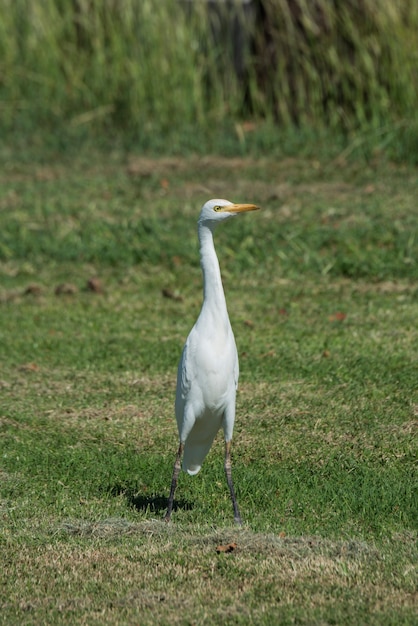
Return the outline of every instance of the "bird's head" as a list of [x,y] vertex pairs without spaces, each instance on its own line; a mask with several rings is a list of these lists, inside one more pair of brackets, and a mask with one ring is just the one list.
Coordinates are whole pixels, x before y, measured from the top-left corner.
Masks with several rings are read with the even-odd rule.
[[235,204],[223,199],[213,199],[206,202],[202,207],[198,222],[200,224],[204,224],[213,227],[218,223],[242,213],[259,209],[259,207],[253,204]]

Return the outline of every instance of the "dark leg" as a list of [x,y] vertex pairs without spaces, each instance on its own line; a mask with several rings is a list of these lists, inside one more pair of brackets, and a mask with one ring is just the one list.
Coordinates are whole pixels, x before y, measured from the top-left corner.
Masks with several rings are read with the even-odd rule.
[[230,453],[231,445],[231,441],[225,443],[225,462],[224,466],[228,485],[232,502],[234,513],[234,519],[235,523],[241,525],[242,523],[241,517],[239,511],[232,480],[231,465],[231,457]]
[[165,521],[168,522],[170,521],[173,506],[175,490],[176,490],[177,482],[181,467],[181,460],[184,444],[180,443],[175,461],[173,470],[171,486],[166,515],[165,516]]

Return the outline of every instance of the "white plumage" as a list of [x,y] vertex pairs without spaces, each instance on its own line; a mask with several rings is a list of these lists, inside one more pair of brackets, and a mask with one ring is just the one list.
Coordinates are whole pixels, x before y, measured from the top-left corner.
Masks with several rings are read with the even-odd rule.
[[222,427],[224,432],[225,446],[225,470],[234,510],[235,521],[241,524],[241,520],[232,483],[230,449],[235,417],[235,398],[239,373],[238,357],[235,341],[228,314],[219,265],[213,241],[213,231],[218,224],[241,213],[258,209],[254,204],[234,204],[226,200],[214,199],[204,203],[198,221],[198,232],[203,280],[203,304],[199,316],[188,337],[181,356],[178,371],[175,410],[180,442],[174,467],[166,519],[170,520],[173,504],[175,491],[182,458],[182,468],[192,476],[198,473],[218,431]]

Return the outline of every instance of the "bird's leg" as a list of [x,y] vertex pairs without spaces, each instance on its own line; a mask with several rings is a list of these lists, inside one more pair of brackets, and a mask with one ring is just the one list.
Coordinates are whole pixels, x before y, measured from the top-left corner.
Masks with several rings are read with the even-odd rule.
[[174,500],[174,496],[177,484],[179,474],[181,467],[181,459],[183,451],[184,445],[182,442],[180,442],[175,461],[173,470],[170,493],[168,501],[167,511],[165,517],[165,521],[168,522],[170,521]]
[[241,525],[242,523],[241,517],[239,511],[234,489],[232,480],[231,463],[231,456],[230,452],[231,446],[231,441],[225,442],[225,462],[224,467],[231,498],[234,512],[234,519],[235,523]]

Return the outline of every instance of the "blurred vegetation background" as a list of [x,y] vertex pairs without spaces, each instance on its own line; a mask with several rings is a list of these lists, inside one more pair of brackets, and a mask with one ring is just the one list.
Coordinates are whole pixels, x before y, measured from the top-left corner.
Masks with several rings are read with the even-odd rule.
[[170,152],[180,150],[276,150],[282,137],[295,138],[298,145],[318,136],[355,149],[387,152],[391,158],[418,162],[418,2],[407,0],[218,0],[0,0],[0,130],[3,140],[12,137],[24,140],[53,138],[56,145],[65,145],[69,139],[91,137],[122,140],[143,149]]

